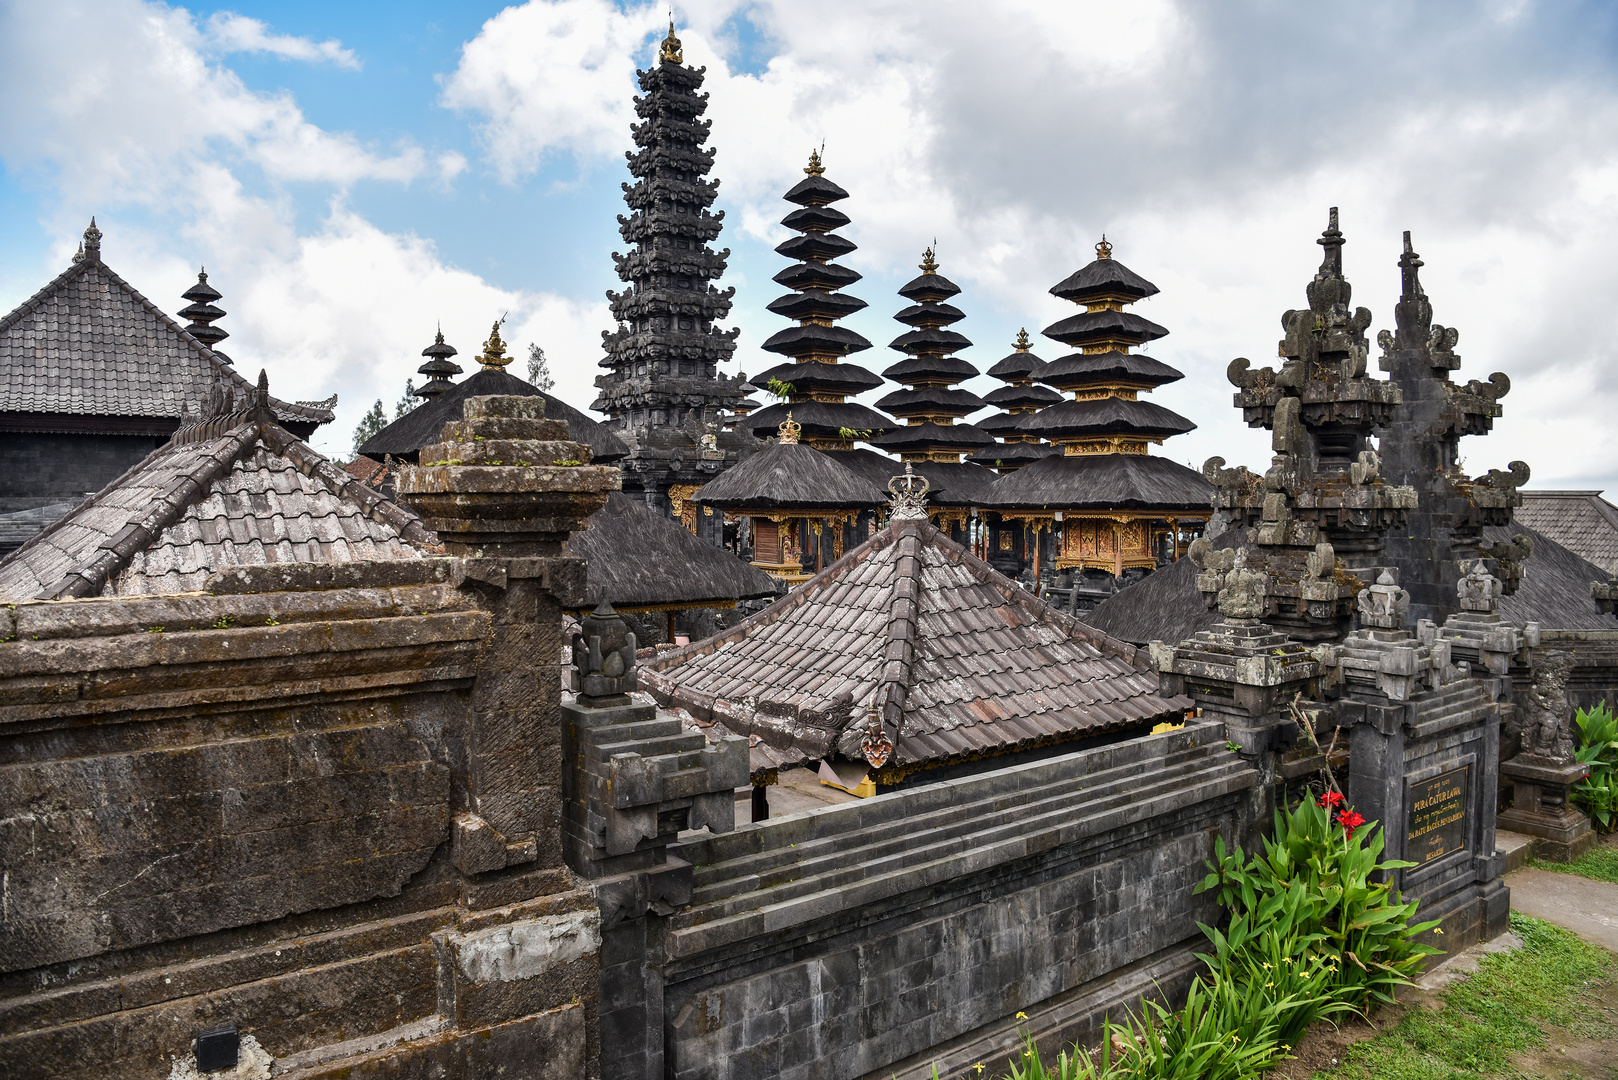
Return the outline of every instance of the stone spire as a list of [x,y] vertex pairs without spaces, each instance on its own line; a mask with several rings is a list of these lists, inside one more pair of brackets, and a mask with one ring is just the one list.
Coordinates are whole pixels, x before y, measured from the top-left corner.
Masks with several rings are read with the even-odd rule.
[[1035,436],[1021,430],[1020,425],[1027,416],[1062,400],[1061,394],[1049,387],[1033,385],[1046,368],[1046,362],[1031,351],[1032,344],[1024,327],[1014,342],[1014,351],[988,369],[987,374],[1007,384],[984,396],[985,402],[1002,410],[999,414],[975,422],[976,428],[998,438],[999,442],[980,448],[969,455],[968,460],[1007,473],[1059,451]]
[[1403,402],[1390,423],[1379,431],[1383,474],[1393,483],[1414,486],[1418,500],[1407,527],[1388,536],[1388,559],[1399,569],[1400,583],[1410,591],[1412,618],[1441,622],[1456,609],[1463,574],[1482,554],[1499,563],[1501,590],[1509,596],[1521,577],[1520,559],[1532,544],[1483,546],[1481,536],[1483,527],[1507,525],[1521,499],[1516,489],[1529,478],[1528,465],[1512,461],[1508,472],[1493,471],[1469,480],[1459,466],[1459,441],[1462,436],[1487,434],[1502,411],[1499,401],[1510,390],[1510,380],[1502,372],[1459,386],[1449,375],[1460,366],[1457,330],[1433,322],[1433,307],[1418,278],[1422,260],[1413,250],[1410,232],[1405,231],[1400,259],[1401,295],[1395,310],[1396,330],[1377,335],[1383,353],[1378,365],[1401,391]]
[[414,392],[416,396],[430,400],[446,392],[454,385],[451,377],[462,373],[462,368],[449,359],[457,354],[457,350],[446,343],[440,327],[433,343],[421,352],[429,360],[418,368],[418,373],[428,376],[428,380]]
[[877,404],[906,424],[870,441],[876,447],[899,454],[903,460],[959,462],[961,454],[993,444],[992,436],[972,425],[955,423],[961,418],[986,406],[982,398],[956,385],[980,373],[971,363],[951,355],[973,343],[948,327],[966,317],[962,311],[946,301],[961,292],[958,286],[939,273],[933,248],[928,247],[919,266],[923,273],[903,286],[898,293],[912,303],[895,314],[895,320],[912,328],[889,345],[909,357],[883,371],[884,376],[909,388],[885,395]]
[[794,291],[772,301],[767,308],[798,323],[771,336],[761,348],[792,359],[753,378],[754,384],[771,390],[791,401],[767,407],[748,417],[748,427],[762,438],[773,432],[788,411],[804,426],[804,443],[823,449],[849,449],[855,440],[867,440],[891,426],[890,420],[866,406],[846,401],[847,397],[882,385],[882,379],[862,367],[841,362],[848,354],[869,349],[872,343],[858,333],[835,325],[835,321],[866,307],[865,302],[840,291],[860,279],[860,273],[831,261],[857,249],[855,244],[834,232],[851,220],[829,204],[847,198],[848,192],[825,177],[819,151],[812,152],[803,178],[783,198],[799,207],[782,218],[782,224],[799,234],[777,246],[775,251],[798,262],[773,277],[776,282]]
[[178,317],[190,320],[184,329],[194,338],[210,349],[222,362],[231,363],[230,358],[217,348],[218,343],[229,337],[228,332],[213,324],[227,313],[213,303],[221,298],[222,294],[209,285],[205,268],[201,268],[195,285],[182,294],[182,298],[192,302],[178,312]]
[[[1283,314],[1282,368],[1253,370],[1245,357],[1232,361],[1226,375],[1238,389],[1234,400],[1250,426],[1271,428],[1274,457],[1262,480],[1243,468],[1225,469],[1223,458],[1209,459],[1203,476],[1216,487],[1215,505],[1228,513],[1233,524],[1249,528],[1256,550],[1247,563],[1267,576],[1267,621],[1303,641],[1339,638],[1347,633],[1359,593],[1380,580],[1385,539],[1389,529],[1404,528],[1417,499],[1415,491],[1383,480],[1380,457],[1368,444],[1372,429],[1389,425],[1402,398],[1397,385],[1367,376],[1369,309],[1350,309],[1352,289],[1342,272],[1342,233],[1333,207],[1327,228],[1317,242],[1325,249],[1321,267],[1306,289],[1310,307]],[[1222,572],[1211,564],[1198,580],[1206,597],[1217,595]]]
[[100,262],[100,242],[103,234],[96,224],[94,216],[83,235],[81,249],[74,261],[87,260],[91,262]]
[[730,252],[709,247],[721,231],[724,211],[710,212],[720,183],[705,178],[712,168],[715,150],[705,147],[712,122],[703,118],[708,95],[699,93],[706,69],[684,66],[680,41],[672,28],[660,46],[658,63],[637,74],[643,94],[633,100],[639,121],[630,128],[637,149],[626,154],[634,183],[622,185],[630,216],[618,216],[621,236],[631,248],[628,254],[613,254],[618,275],[629,287],[607,294],[618,330],[603,333],[606,372],[595,379],[601,393],[591,407],[610,415],[609,427],[638,444],[636,460],[625,464],[627,486],[666,487],[678,464],[664,459],[696,438],[681,430],[693,421],[699,427],[718,422],[728,404],[745,396],[745,379],[722,376],[717,366],[731,359],[739,330],[720,330],[714,323],[729,316],[734,288],[720,290],[709,283],[722,276]]

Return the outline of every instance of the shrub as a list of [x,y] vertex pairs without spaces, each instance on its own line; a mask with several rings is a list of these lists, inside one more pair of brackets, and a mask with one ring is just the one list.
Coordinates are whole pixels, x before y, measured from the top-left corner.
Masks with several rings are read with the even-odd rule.
[[1589,711],[1581,709],[1575,714],[1579,733],[1579,745],[1575,752],[1578,760],[1590,767],[1590,775],[1572,787],[1570,794],[1573,803],[1587,813],[1598,830],[1603,833],[1610,833],[1618,823],[1618,718],[1605,703]]

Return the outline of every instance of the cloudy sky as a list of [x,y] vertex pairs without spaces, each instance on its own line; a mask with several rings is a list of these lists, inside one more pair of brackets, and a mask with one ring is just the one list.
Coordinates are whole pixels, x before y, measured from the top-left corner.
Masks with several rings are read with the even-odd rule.
[[[1608,313],[1618,284],[1618,28],[1611,5],[1519,0],[1413,4],[1031,0],[712,0],[675,5],[688,62],[707,65],[713,140],[741,336],[735,369],[754,373],[773,363],[757,347],[781,322],[770,313],[783,192],[823,141],[830,176],[845,187],[865,311],[848,322],[880,346],[859,358],[878,370],[891,362],[898,288],[935,237],[944,271],[962,286],[970,358],[984,369],[1005,354],[1020,325],[1035,332],[1066,313],[1046,289],[1089,260],[1100,233],[1163,293],[1136,309],[1173,331],[1151,351],[1188,375],[1156,396],[1201,425],[1163,448],[1178,460],[1266,461],[1266,439],[1242,426],[1222,373],[1232,356],[1271,361],[1284,309],[1302,307],[1328,205],[1340,205],[1355,299],[1391,328],[1400,230],[1412,230],[1438,321],[1459,328],[1463,379],[1505,370],[1515,383],[1494,437],[1462,443],[1471,473],[1526,458],[1538,487],[1618,488],[1618,350]],[[343,455],[359,413],[378,396],[394,401],[440,320],[449,341],[470,356],[502,313],[509,341],[546,347],[563,397],[582,407],[592,401],[612,268],[636,66],[652,62],[668,8],[602,0],[537,0],[514,8],[468,2],[162,4],[137,0],[0,0],[0,98],[0,311],[13,307],[65,266],[90,214],[98,215],[106,261],[171,312],[201,263],[224,294],[229,353],[286,399],[340,395],[339,421],[315,436],[321,450]]]

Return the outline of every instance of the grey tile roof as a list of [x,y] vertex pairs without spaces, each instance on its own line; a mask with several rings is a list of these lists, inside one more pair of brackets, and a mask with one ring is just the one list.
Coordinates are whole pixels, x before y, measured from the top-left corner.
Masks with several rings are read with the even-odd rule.
[[[0,413],[58,414],[64,416],[133,417],[179,420],[183,405],[194,410],[216,384],[251,392],[252,384],[185,331],[178,323],[98,259],[78,261],[0,321]],[[333,419],[329,404],[296,404],[272,400],[271,406],[283,423],[321,424]]]
[[435,536],[413,516],[338,468],[283,429],[261,410],[258,416],[231,416],[229,427],[186,440],[184,432],[0,562],[0,601],[103,595],[165,594],[198,590],[211,573],[241,566],[281,563],[321,563],[418,558],[439,550]]
[[1523,505],[1514,512],[1515,521],[1547,537],[1610,574],[1618,563],[1618,508],[1601,497],[1600,491],[1525,491],[1521,492]]
[[1046,606],[925,522],[900,521],[856,549],[786,598],[721,635],[661,655],[641,671],[643,684],[666,703],[809,757],[824,757],[840,744],[848,752],[847,732],[863,731],[873,699],[884,713],[895,742],[894,765],[931,763],[1116,730],[1179,714],[1190,702],[1157,695],[1157,680],[1132,649]]

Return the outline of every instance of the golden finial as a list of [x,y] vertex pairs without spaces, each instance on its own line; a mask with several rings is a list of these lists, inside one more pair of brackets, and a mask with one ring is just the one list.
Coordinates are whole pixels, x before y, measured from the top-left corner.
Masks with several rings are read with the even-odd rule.
[[670,16],[668,36],[661,43],[660,56],[662,61],[677,64],[683,63],[681,43],[675,32],[674,22]]
[[1028,352],[1032,346],[1025,327],[1019,330],[1015,345],[1016,352]]
[[779,442],[783,445],[791,445],[798,444],[802,426],[792,420],[792,415],[789,411],[786,419],[778,426]]
[[821,159],[820,151],[817,149],[812,149],[808,165],[803,171],[809,175],[821,175],[825,171]]
[[1112,256],[1112,245],[1108,243],[1103,233],[1099,243],[1095,245],[1095,249],[1098,259],[1110,259]]
[[489,339],[483,345],[484,352],[478,359],[484,369],[497,370],[502,370],[511,363],[511,358],[505,355],[505,345],[499,333],[499,327],[504,320],[503,318],[494,322]]
[[934,248],[930,246],[925,249],[919,268],[926,274],[933,274],[937,272],[939,264],[936,262]]

